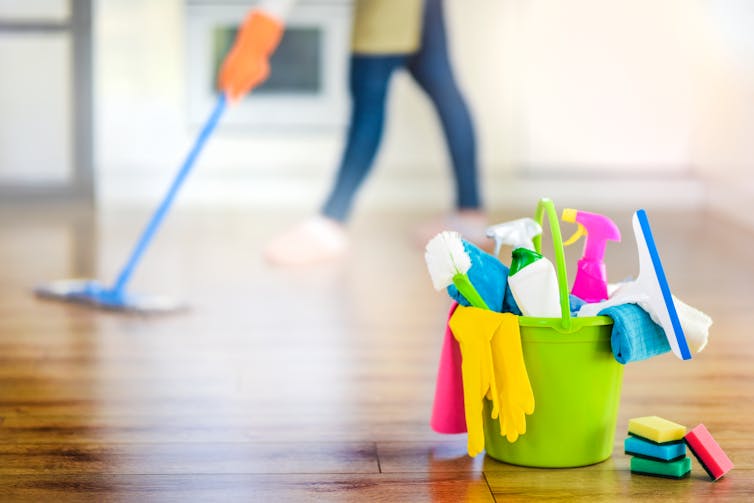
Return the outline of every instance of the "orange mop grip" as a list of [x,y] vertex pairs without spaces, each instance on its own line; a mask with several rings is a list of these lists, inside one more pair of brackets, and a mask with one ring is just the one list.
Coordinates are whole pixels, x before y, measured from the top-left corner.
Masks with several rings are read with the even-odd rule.
[[269,73],[269,58],[279,44],[283,34],[284,28],[283,23],[259,10],[252,10],[239,28],[234,44],[224,60],[219,74],[218,83],[219,88],[233,101],[237,101],[268,77]]

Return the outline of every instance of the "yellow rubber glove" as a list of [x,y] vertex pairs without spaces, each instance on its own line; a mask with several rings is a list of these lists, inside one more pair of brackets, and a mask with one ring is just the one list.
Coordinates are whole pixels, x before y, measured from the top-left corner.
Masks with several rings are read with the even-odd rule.
[[535,402],[523,356],[520,333],[517,316],[509,313],[502,314],[498,313],[499,325],[492,339],[491,344],[495,376],[500,394],[500,415],[501,435],[505,436],[510,443],[514,442],[526,432],[526,422],[525,415],[533,413]]
[[462,375],[464,395],[464,406],[468,437],[467,451],[472,458],[484,450],[483,410],[484,398],[487,397],[492,403],[492,419],[497,418],[499,413],[499,392],[496,385],[491,347],[491,341],[501,321],[490,315],[499,314],[492,311],[471,307],[459,306],[449,321],[449,326],[460,347],[462,358]]
[[462,355],[462,373],[464,389],[464,403],[468,435],[468,454],[473,457],[484,449],[484,433],[482,419],[483,398],[488,398],[492,403],[491,419],[499,419],[501,435],[506,437],[509,442],[515,442],[526,430],[525,415],[533,413],[535,404],[532,390],[524,362],[517,316],[509,313],[502,313],[470,307],[459,306],[448,324],[459,343]]

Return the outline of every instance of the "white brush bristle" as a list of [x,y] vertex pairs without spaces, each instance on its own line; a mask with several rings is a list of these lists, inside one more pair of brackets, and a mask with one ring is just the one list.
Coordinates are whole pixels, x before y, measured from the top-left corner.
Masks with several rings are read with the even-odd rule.
[[425,258],[430,275],[435,289],[439,291],[449,286],[453,282],[453,278],[457,273],[465,274],[471,266],[471,260],[464,248],[461,236],[458,232],[445,231],[440,233],[430,240],[426,246]]

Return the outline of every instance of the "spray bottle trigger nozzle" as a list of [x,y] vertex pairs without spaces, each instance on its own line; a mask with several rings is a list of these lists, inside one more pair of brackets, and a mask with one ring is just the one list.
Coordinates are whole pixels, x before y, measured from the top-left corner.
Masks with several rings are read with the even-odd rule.
[[577,210],[572,208],[565,208],[562,212],[561,218],[562,220],[570,223],[574,223],[576,222]]
[[574,243],[587,234],[586,228],[581,224],[577,222],[578,227],[575,233],[563,243],[563,246],[568,246]]

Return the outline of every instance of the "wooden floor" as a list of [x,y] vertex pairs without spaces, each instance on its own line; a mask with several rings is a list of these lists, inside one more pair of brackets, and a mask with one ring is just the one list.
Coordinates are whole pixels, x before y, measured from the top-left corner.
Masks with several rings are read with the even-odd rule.
[[[2,208],[0,214],[0,501],[177,501],[466,501],[571,500],[744,501],[754,498],[754,260],[754,236],[725,221],[702,213],[649,213],[674,293],[715,318],[708,349],[687,363],[668,355],[626,366],[614,451],[610,460],[587,468],[553,470],[524,468],[465,456],[465,437],[433,434],[428,424],[448,298],[432,288],[419,250],[408,236],[424,215],[360,215],[353,224],[353,254],[342,263],[306,270],[268,269],[258,257],[263,240],[296,217],[254,212],[176,212],[169,219],[135,278],[132,290],[177,295],[191,303],[191,311],[168,317],[127,316],[34,298],[30,289],[40,281],[90,275],[111,282],[144,221],[145,214],[93,215],[85,211]],[[691,478],[678,481],[631,475],[621,445],[629,417],[656,414],[689,426],[704,422],[737,466],[725,479],[713,484],[695,461]],[[628,213],[612,213],[624,233],[623,245],[609,245],[608,266],[614,281],[636,273],[638,267]],[[495,216],[498,221],[527,215],[513,211]],[[569,249],[571,269],[581,247]]]

